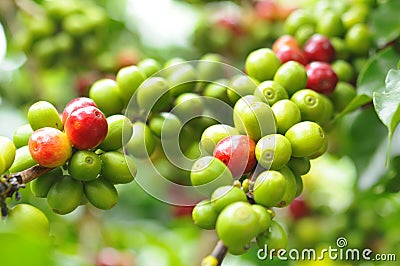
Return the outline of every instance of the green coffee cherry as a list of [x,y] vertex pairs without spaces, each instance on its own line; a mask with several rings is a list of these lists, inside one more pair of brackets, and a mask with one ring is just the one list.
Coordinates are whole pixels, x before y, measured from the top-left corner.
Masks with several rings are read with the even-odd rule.
[[322,100],[322,95],[315,91],[310,89],[304,89],[300,90],[293,94],[290,100],[294,102],[298,107],[301,113],[302,120],[317,122],[321,122],[321,116],[325,111],[325,104],[323,98]]
[[203,229],[210,230],[215,229],[215,227],[218,216],[219,213],[215,210],[213,206],[209,200],[204,200],[198,203],[197,203],[192,212],[192,218],[194,223],[198,226]]
[[133,132],[132,136],[128,142],[125,147],[126,152],[131,155],[138,158],[148,158],[153,152],[155,148],[156,144],[154,136],[148,126],[142,122],[137,122],[133,123]]
[[235,103],[242,97],[253,94],[259,83],[258,81],[246,75],[236,75],[230,80],[229,84],[229,88],[227,92],[227,95],[231,103]]
[[50,189],[47,195],[47,200],[48,204],[53,211],[54,212],[62,215],[70,213],[74,210],[80,205],[83,193],[83,189],[82,182],[76,180],[70,176],[65,175],[57,181]]
[[219,238],[227,247],[233,250],[238,250],[246,245],[256,236],[259,230],[258,224],[259,218],[258,214],[251,206],[248,202],[236,202],[226,207],[220,214],[217,220],[216,227],[216,231]]
[[174,114],[170,112],[162,112],[162,113],[152,116],[149,122],[149,127],[154,134],[156,136],[160,138],[167,139],[171,139],[179,135],[179,132],[182,126],[182,124],[179,118]]
[[355,89],[354,86],[349,83],[345,82],[339,81],[336,86],[333,92],[329,97],[331,100],[333,104],[335,111],[339,113],[345,109],[350,102],[354,99],[357,94]]
[[269,170],[271,171],[265,171],[259,174],[254,184],[253,193],[255,202],[266,207],[272,207],[276,206],[281,202],[283,197],[285,193],[287,183],[285,176],[281,173],[277,171]]
[[221,124],[217,124],[209,127],[204,130],[201,137],[200,143],[206,152],[210,154],[213,154],[214,149],[217,143],[224,138],[228,136],[236,135],[240,134],[238,130],[235,128],[228,125]]
[[14,161],[16,156],[16,148],[14,144],[9,138],[2,136],[0,136],[0,174],[4,173],[6,170],[10,168]]
[[270,214],[265,207],[257,204],[254,204],[250,207],[257,213],[258,217],[258,231],[257,235],[260,234],[269,228],[271,224],[272,220],[272,218]]
[[180,95],[176,98],[176,99],[174,103],[174,108],[172,109],[172,113],[174,114],[184,123],[193,118],[201,116],[203,113],[204,108],[204,104],[202,98],[198,94],[192,93],[185,93]]
[[281,62],[274,52],[268,48],[261,48],[250,53],[246,59],[245,66],[248,75],[253,78],[259,81],[271,80],[277,70],[281,66]]
[[29,139],[33,131],[30,125],[31,124],[26,124],[19,126],[14,132],[13,137],[13,141],[17,149],[18,148],[28,145]]
[[247,198],[245,192],[239,188],[234,186],[223,186],[218,188],[212,193],[211,198],[211,203],[213,207],[218,213],[222,211],[225,207],[233,203],[238,201],[247,202]]
[[212,53],[208,53],[201,57],[199,60],[197,67],[198,76],[199,80],[204,81],[213,81],[224,76],[224,66],[225,66],[222,62],[224,61],[222,56],[218,54]]
[[231,185],[233,183],[233,179],[232,174],[225,164],[217,158],[210,156],[206,156],[197,160],[193,165],[191,170],[190,177],[192,185],[197,187],[200,191],[208,195],[210,195],[217,188],[221,186],[227,185]]
[[99,109],[107,116],[120,113],[124,106],[124,102],[122,96],[121,96],[119,87],[117,82],[111,79],[101,79],[92,84],[89,90],[89,96],[96,104]]
[[265,244],[266,245],[268,246],[268,250],[272,250],[287,249],[288,239],[287,233],[280,223],[272,219],[270,228],[268,229],[263,233],[259,235],[256,239],[257,243],[260,248],[265,248]]
[[289,141],[286,137],[280,134],[270,134],[263,137],[258,141],[256,145],[255,152],[256,158],[259,164],[266,169],[276,170],[280,169],[287,164],[291,157],[292,153],[291,143]]
[[269,105],[263,102],[255,102],[250,104],[246,106],[241,110],[237,108],[239,101],[238,101],[234,108],[234,122],[235,126],[241,134],[246,134],[255,141],[257,141],[262,137],[266,135],[271,134],[276,132],[275,122],[275,118],[271,109]]
[[125,103],[126,104],[127,104],[138,88],[146,78],[144,74],[141,72],[137,66],[126,66],[128,67],[121,68],[118,72],[116,78],[117,83],[120,94]]
[[264,102],[272,106],[274,104],[280,100],[284,99],[288,99],[288,94],[286,90],[283,86],[276,82],[271,80],[268,80],[263,82],[258,85],[254,92],[254,96],[258,97],[260,99]]
[[161,64],[157,61],[155,59],[149,58],[145,58],[147,59],[144,59],[139,62],[138,62],[137,66],[142,73],[145,74],[146,78],[147,78],[158,72],[161,68]]
[[46,101],[39,101],[30,106],[28,111],[28,115],[27,115],[29,123],[32,129],[35,130],[45,127],[52,127],[61,130],[63,129],[63,125],[59,114],[56,108],[50,103]]
[[306,157],[291,157],[291,158],[287,164],[288,167],[292,170],[295,175],[304,175],[308,173],[311,167],[310,160]]
[[57,167],[49,172],[35,179],[30,182],[30,188],[34,196],[41,198],[46,198],[48,193],[50,189],[59,179],[63,177],[63,173],[61,168]]
[[23,234],[27,233],[36,235],[39,237],[48,237],[49,233],[49,223],[48,219],[44,213],[39,209],[29,204],[23,203],[16,205],[10,209],[8,216],[6,221],[7,225],[11,225],[19,234]]
[[93,180],[97,178],[100,173],[102,166],[102,161],[98,155],[95,152],[87,150],[81,150],[74,153],[71,158],[68,164],[68,171],[70,175],[74,178],[78,180],[85,181]]
[[37,163],[32,157],[30,153],[29,148],[28,146],[24,146],[17,149],[16,152],[14,161],[9,169],[10,174],[11,173],[16,173],[22,171],[31,167],[37,164]]
[[296,174],[295,173],[296,185],[297,189],[296,190],[295,198],[296,198],[301,195],[301,194],[303,190],[303,180],[301,176]]
[[226,79],[219,79],[214,82],[210,83],[208,83],[205,87],[203,92],[203,96],[209,97],[221,100],[222,101],[230,104],[230,100],[228,98],[229,81]]
[[296,31],[301,27],[305,25],[311,25],[311,26],[315,25],[314,16],[308,11],[303,9],[299,9],[294,11],[286,18],[284,25],[285,32],[291,35],[295,35]]
[[[117,150],[127,143],[127,142],[131,137],[133,133],[133,127],[131,121],[125,116],[120,114],[116,114],[108,117],[107,118],[108,129],[106,137],[98,147],[100,149],[104,151],[108,151]],[[125,140],[125,142],[122,141]]]
[[97,208],[104,210],[111,209],[118,201],[118,192],[113,184],[109,181],[103,178],[99,178],[94,180],[85,182],[84,185],[84,192],[87,199],[91,204]]
[[137,168],[134,160],[130,157],[119,152],[112,151],[104,153],[100,156],[102,162],[101,175],[104,178],[110,181],[114,184],[125,184],[131,182],[134,178],[137,172]]
[[321,147],[322,147],[326,137],[323,129],[316,123],[308,121],[305,121],[298,123],[293,126],[286,132],[285,136],[290,142],[292,146],[292,155],[295,157],[305,157],[310,156],[319,151]]
[[350,52],[356,55],[367,55],[370,48],[371,48],[372,44],[372,33],[367,24],[363,23],[358,23],[353,26],[346,32],[345,39],[346,46],[347,46]]
[[297,91],[302,90],[300,89],[305,89],[307,82],[307,73],[305,67],[301,64],[295,61],[288,61],[280,66],[276,72],[273,79],[276,82],[283,86],[289,95],[291,95]]
[[170,103],[170,88],[167,82],[164,78],[158,77],[152,77],[145,80],[137,90],[136,94],[138,107],[147,112],[153,111],[154,112],[160,111],[167,108]]
[[278,207],[285,207],[289,205],[294,199],[296,197],[297,189],[297,185],[296,178],[294,174],[290,169],[289,167],[285,166],[278,171],[285,177],[286,183],[286,185],[284,194],[280,202],[277,206]]
[[173,97],[177,96],[184,93],[193,92],[197,85],[197,75],[196,71],[193,66],[187,63],[183,63],[172,66],[170,72],[171,72],[166,78],[168,83],[171,88],[171,93]]
[[283,134],[292,126],[297,123],[301,122],[302,118],[301,117],[301,113],[299,108],[293,101],[286,99],[282,99],[284,100],[280,100],[274,104],[273,104],[271,108],[273,112],[276,122],[277,132],[281,134]]

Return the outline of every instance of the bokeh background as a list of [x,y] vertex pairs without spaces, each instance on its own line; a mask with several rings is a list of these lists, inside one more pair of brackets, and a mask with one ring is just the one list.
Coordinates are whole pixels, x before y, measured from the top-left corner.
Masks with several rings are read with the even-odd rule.
[[[15,129],[26,122],[27,107],[38,99],[50,101],[60,110],[74,97],[87,95],[90,84],[103,77],[113,77],[120,68],[137,63],[146,58],[152,58],[163,64],[171,59],[196,60],[208,53],[218,53],[237,69],[243,69],[246,56],[254,49],[271,46],[275,39],[287,32],[285,24],[289,15],[298,8],[314,8],[316,20],[323,20],[323,10],[335,11],[345,21],[348,10],[357,6],[366,14],[361,18],[373,31],[373,42],[370,55],[348,58],[357,74],[361,73],[372,57],[389,43],[398,39],[400,32],[398,17],[400,7],[397,1],[327,1],[276,1],[128,0],[65,0],[61,1],[31,0],[1,0],[0,6],[0,134],[12,138]],[[313,248],[320,250],[329,246],[336,248],[336,239],[346,237],[349,247],[360,249],[370,248],[375,253],[395,254],[400,260],[400,196],[400,131],[394,132],[390,155],[391,167],[386,167],[385,163],[388,143],[387,130],[378,117],[372,104],[367,104],[337,120],[329,132],[329,148],[326,154],[312,162],[311,170],[304,178],[304,193],[291,206],[277,211],[277,218],[286,228],[289,238],[289,248]],[[50,244],[35,236],[17,233],[0,239],[0,265],[8,266],[21,265],[117,265],[122,266],[141,265],[176,266],[199,265],[202,258],[211,252],[217,240],[214,231],[205,231],[196,227],[191,220],[191,208],[167,205],[148,194],[135,182],[118,187],[120,198],[118,204],[110,211],[100,211],[89,206],[82,206],[72,213],[64,216],[53,214],[44,199],[35,198],[28,188],[22,190],[22,202],[33,204],[42,210],[50,220],[52,240]],[[267,262],[257,258],[257,246],[241,257],[228,255],[223,264],[244,266],[263,265],[397,265],[396,262],[357,261],[280,261],[275,258]],[[374,62],[383,63],[382,73],[354,81],[354,86],[372,86],[374,80],[384,84],[385,67],[397,58],[383,58]],[[171,175],[180,175],[166,163],[159,167]],[[101,261],[118,261],[113,264],[101,264]],[[10,207],[18,203],[13,200],[9,200]],[[179,197],[179,191],[169,191]]]

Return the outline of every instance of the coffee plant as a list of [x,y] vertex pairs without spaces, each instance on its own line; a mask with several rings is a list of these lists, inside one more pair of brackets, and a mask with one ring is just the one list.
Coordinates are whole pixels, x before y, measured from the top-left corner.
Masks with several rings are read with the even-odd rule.
[[[295,8],[277,1],[263,0],[233,4],[242,11],[231,17],[226,1],[219,4],[217,15],[208,13],[207,18],[215,24],[194,29],[195,44],[202,54],[194,59],[175,57],[163,60],[150,56],[107,69],[110,75],[94,75],[88,84],[85,93],[71,95],[60,102],[42,97],[30,99],[23,110],[25,122],[12,130],[12,136],[0,136],[0,201],[2,217],[0,263],[6,265],[26,265],[26,258],[13,256],[10,243],[16,243],[34,265],[59,265],[62,260],[73,265],[194,265],[212,266],[254,263],[248,265],[287,265],[280,252],[289,248],[313,248],[318,251],[333,244],[371,250],[375,253],[395,253],[400,244],[397,238],[400,182],[398,135],[400,92],[400,76],[399,23],[392,19],[400,9],[398,1],[313,1]],[[106,35],[107,15],[94,1],[17,1],[17,18],[27,27],[14,37],[26,53],[28,60],[38,60],[42,68],[59,65],[71,68],[79,58],[96,70],[99,66],[90,62],[108,44]],[[67,245],[60,232],[69,232],[73,241],[82,242],[83,253],[90,261],[67,259],[66,254],[78,251]],[[138,220],[146,218],[165,222],[166,218],[159,214],[169,208],[173,220],[170,227]],[[108,212],[113,214],[112,223],[98,221]],[[67,218],[82,214],[79,226]],[[209,12],[211,6],[197,3],[196,8]],[[91,45],[97,46],[86,61],[85,54]],[[376,265],[352,259],[358,265]],[[321,263],[344,266],[325,259]],[[260,250],[269,256],[267,261],[260,256]],[[313,262],[303,261],[292,265],[308,265]],[[189,248],[197,243],[197,254]],[[178,233],[177,237],[164,231]]]

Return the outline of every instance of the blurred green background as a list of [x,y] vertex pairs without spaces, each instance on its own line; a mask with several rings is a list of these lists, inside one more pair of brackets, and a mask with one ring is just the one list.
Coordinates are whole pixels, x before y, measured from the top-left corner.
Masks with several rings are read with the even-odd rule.
[[[132,0],[106,0],[92,1],[68,0],[62,1],[2,0],[0,5],[0,135],[12,137],[15,129],[26,122],[26,112],[29,105],[39,99],[48,100],[60,110],[73,97],[86,95],[90,84],[102,77],[113,77],[121,67],[136,63],[145,58],[153,58],[162,63],[176,57],[193,61],[210,52],[221,54],[233,65],[242,70],[246,56],[251,50],[261,47],[270,47],[273,41],[283,33],[284,16],[273,20],[252,18],[252,1],[214,1]],[[283,223],[289,235],[289,248],[314,248],[318,250],[330,246],[337,248],[336,241],[340,236],[346,238],[350,247],[361,249],[370,248],[374,253],[395,254],[400,257],[400,196],[400,131],[395,131],[390,155],[391,167],[386,167],[385,162],[388,138],[386,129],[379,119],[372,105],[367,105],[338,120],[329,132],[329,152],[312,162],[311,172],[304,176],[304,192],[298,201],[297,212],[286,208],[277,211],[277,220]],[[211,252],[217,240],[215,232],[200,230],[191,221],[191,208],[170,206],[145,193],[135,181],[128,185],[118,187],[120,195],[119,203],[111,210],[104,212],[84,205],[66,216],[59,216],[51,212],[44,199],[35,198],[28,188],[22,190],[22,202],[38,206],[50,219],[50,238],[46,239],[30,232],[14,232],[0,226],[0,266],[31,265],[120,265],[158,265],[199,265],[202,258]],[[257,258],[257,249],[254,245],[247,254],[240,257],[228,255],[223,264],[244,266],[261,265],[397,265],[396,262],[322,260],[318,261],[280,261],[276,258],[266,262]],[[248,27],[247,35],[238,35],[212,24],[221,15],[245,21],[242,27]],[[83,15],[93,20],[87,25],[79,22],[80,16],[67,22],[59,20],[72,5],[84,11]],[[399,10],[384,7],[369,10],[399,24],[394,18]],[[288,9],[310,5],[319,1],[275,1]],[[375,35],[376,46],[386,36],[394,33],[382,27],[383,33]],[[398,33],[388,39],[397,39],[400,32],[399,25],[395,26]],[[101,264],[101,260],[115,261],[110,264]],[[10,207],[18,203],[14,200],[10,200]]]

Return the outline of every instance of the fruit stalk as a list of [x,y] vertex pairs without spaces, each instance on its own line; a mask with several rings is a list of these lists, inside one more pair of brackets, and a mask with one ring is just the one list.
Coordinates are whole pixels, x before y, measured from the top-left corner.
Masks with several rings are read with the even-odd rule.
[[53,168],[48,168],[38,165],[32,167],[20,172],[11,174],[7,174],[0,177],[0,201],[2,217],[4,218],[8,213],[8,208],[6,204],[6,198],[12,198],[15,194],[15,198],[18,200],[20,196],[19,191],[20,188],[24,188],[26,183],[27,183],[50,171]]
[[228,250],[221,240],[219,240],[215,246],[213,250],[210,255],[204,258],[201,265],[204,266],[217,266],[221,265],[226,255]]

